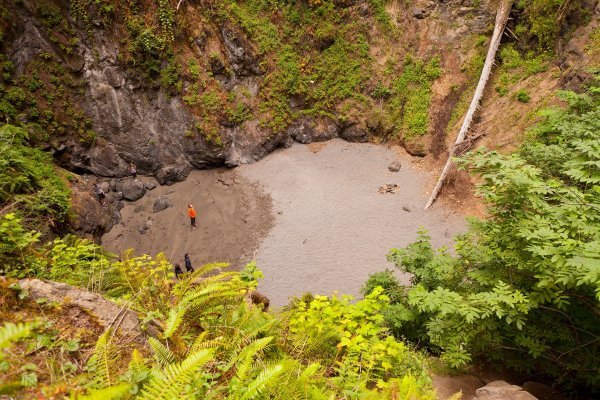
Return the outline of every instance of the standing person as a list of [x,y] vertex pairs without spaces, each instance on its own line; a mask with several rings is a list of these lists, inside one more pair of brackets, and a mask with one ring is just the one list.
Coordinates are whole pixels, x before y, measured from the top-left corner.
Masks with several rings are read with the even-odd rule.
[[184,257],[185,267],[187,272],[194,272],[194,267],[193,269],[192,264],[188,253],[185,253]]
[[129,166],[129,170],[131,175],[136,182],[137,180],[137,171],[136,166],[132,163],[130,163]]
[[188,204],[188,215],[190,219],[191,227],[193,229],[197,228],[196,227],[196,212],[195,210],[191,204]]
[[175,264],[174,271],[177,278],[179,278],[179,275],[183,274],[183,272],[181,268],[180,264]]
[[102,206],[105,206],[105,202],[106,196],[103,190],[98,184],[99,183],[94,183],[93,186],[93,190],[99,201]]

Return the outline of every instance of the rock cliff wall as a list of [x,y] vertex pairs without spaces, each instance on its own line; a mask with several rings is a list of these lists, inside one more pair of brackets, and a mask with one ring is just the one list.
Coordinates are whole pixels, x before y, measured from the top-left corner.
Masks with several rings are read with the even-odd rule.
[[[54,153],[57,162],[69,170],[107,177],[125,177],[128,163],[133,162],[142,174],[154,175],[161,184],[182,180],[193,169],[253,162],[279,146],[325,140],[335,137],[362,142],[372,138],[399,141],[414,155],[444,154],[447,133],[460,121],[460,100],[467,96],[495,16],[495,0],[393,1],[357,0],[291,4],[272,2],[266,7],[257,1],[174,1],[134,0],[123,4],[107,0],[0,0],[0,18],[3,78],[2,91],[7,101],[0,106],[2,117],[33,126],[35,142]],[[588,1],[583,6],[593,11],[591,21],[598,21],[596,2]],[[565,59],[572,65],[575,52],[568,44],[561,47],[569,51]]]

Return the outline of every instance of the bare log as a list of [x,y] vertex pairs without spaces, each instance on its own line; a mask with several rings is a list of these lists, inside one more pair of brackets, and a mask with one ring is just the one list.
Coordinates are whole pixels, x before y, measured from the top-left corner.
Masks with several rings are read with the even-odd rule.
[[454,144],[449,151],[449,156],[436,185],[432,192],[428,202],[424,209],[428,209],[436,199],[445,179],[451,168],[453,162],[452,159],[456,153],[457,144],[463,142],[472,122],[475,113],[480,103],[485,87],[490,75],[494,62],[509,15],[512,6],[513,0],[501,0],[496,17],[494,31],[490,43],[483,68],[476,89],[462,125]]

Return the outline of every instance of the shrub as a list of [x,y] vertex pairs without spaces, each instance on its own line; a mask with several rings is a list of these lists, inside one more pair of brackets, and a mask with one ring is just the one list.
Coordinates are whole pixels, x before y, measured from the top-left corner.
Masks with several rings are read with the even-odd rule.
[[527,91],[523,89],[521,89],[516,92],[515,96],[517,100],[523,103],[527,103],[530,101],[530,97]]
[[544,119],[532,132],[518,153],[509,156],[481,150],[465,156],[460,163],[481,176],[482,183],[478,189],[488,204],[488,220],[473,221],[469,233],[456,239],[456,256],[444,249],[434,250],[426,233],[420,232],[419,240],[403,249],[393,249],[387,257],[403,272],[411,273],[414,286],[401,293],[395,309],[384,314],[397,333],[424,344],[434,351],[441,351],[442,359],[454,367],[464,365],[477,356],[499,361],[518,370],[534,370],[574,389],[579,385],[592,390],[600,385],[596,371],[598,363],[600,326],[598,303],[600,299],[600,212],[600,148],[597,141],[600,128],[600,95],[595,87],[586,94],[564,93],[560,95],[570,104],[567,110],[554,110],[543,113]]

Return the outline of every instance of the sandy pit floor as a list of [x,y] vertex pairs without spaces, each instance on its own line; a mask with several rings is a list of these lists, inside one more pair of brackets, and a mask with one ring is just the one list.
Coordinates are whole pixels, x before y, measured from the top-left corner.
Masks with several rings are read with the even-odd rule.
[[[371,273],[394,267],[385,258],[391,248],[404,246],[414,241],[421,226],[427,229],[436,246],[451,244],[453,236],[466,230],[465,218],[439,203],[426,212],[422,209],[428,198],[426,191],[436,177],[420,169],[420,162],[399,150],[370,144],[352,144],[338,139],[325,143],[306,145],[295,144],[292,148],[278,150],[256,163],[229,170],[193,171],[185,182],[156,188],[139,201],[127,204],[121,212],[122,222],[103,237],[103,245],[117,253],[132,247],[137,254],[155,254],[162,251],[174,262],[182,263],[184,252],[189,252],[194,264],[220,261],[231,262],[236,269],[254,258],[266,277],[259,283],[259,290],[269,297],[275,307],[286,305],[290,296],[299,296],[306,292],[328,295],[335,293],[359,295],[360,288]],[[198,229],[190,231],[186,208],[188,202],[195,205],[198,215]],[[174,206],[157,213],[152,212],[153,202],[162,195],[169,197]],[[390,172],[387,165],[396,160],[402,161],[400,172]],[[388,184],[398,186],[394,193],[381,194],[379,188]],[[407,284],[410,277],[398,275]]]
[[[259,162],[239,168],[239,173],[248,180],[257,181],[272,198],[275,224],[261,244],[256,255],[258,266],[263,270],[265,277],[258,289],[269,297],[274,306],[286,305],[289,296],[297,296],[307,292],[330,295],[335,291],[356,296],[370,273],[394,268],[385,258],[391,248],[404,246],[414,241],[421,226],[427,229],[435,245],[451,244],[453,236],[466,230],[464,217],[438,203],[428,211],[422,210],[429,196],[425,191],[434,175],[419,169],[410,156],[397,150],[370,144],[354,144],[334,139],[325,144],[307,145],[295,145],[291,148],[274,152]],[[398,192],[385,194],[379,193],[379,186],[398,184]],[[387,165],[396,160],[403,162],[399,172],[390,172]],[[403,282],[408,283],[408,276],[399,276]]]
[[[258,245],[272,227],[271,200],[257,185],[237,175],[234,170],[192,171],[186,180],[170,186],[159,186],[146,194],[143,198],[135,202],[125,202],[125,206],[121,211],[122,222],[102,237],[102,244],[109,250],[119,254],[128,249],[133,249],[136,255],[145,254],[155,255],[161,251],[174,263],[183,264],[184,253],[189,253],[193,265],[201,265],[211,262],[227,262],[238,268],[253,258]],[[155,199],[165,195],[171,202],[173,206],[156,213],[152,212]],[[187,210],[187,203],[193,204],[197,212],[196,229],[191,231]]]

